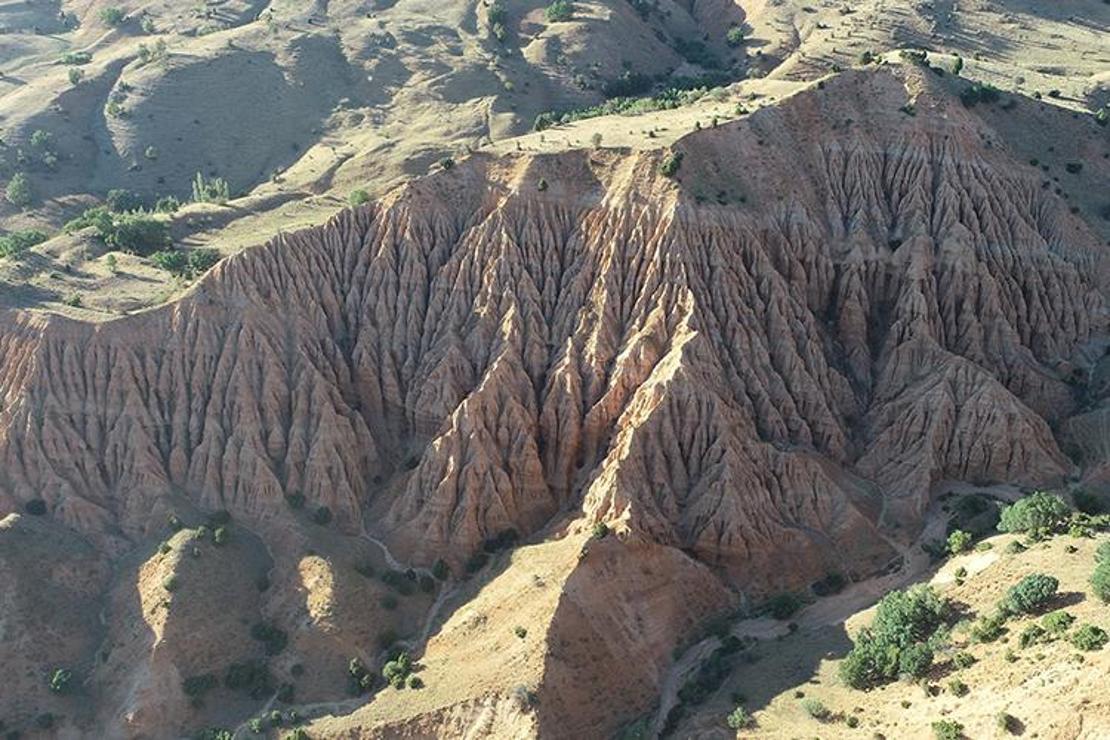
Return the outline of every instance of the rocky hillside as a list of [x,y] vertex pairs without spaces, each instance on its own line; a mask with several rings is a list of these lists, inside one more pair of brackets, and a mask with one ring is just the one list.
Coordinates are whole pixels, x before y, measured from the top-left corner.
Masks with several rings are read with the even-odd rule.
[[[900,564],[943,481],[1105,488],[1108,462],[1098,432],[1106,423],[1108,249],[1084,206],[1110,174],[1105,128],[1024,98],[968,99],[969,83],[912,66],[893,71],[848,72],[741,120],[693,132],[665,150],[475,156],[329,221],[225,260],[179,302],[101,325],[11,310],[0,316],[0,512],[22,512],[0,534],[15,537],[29,519],[87,554],[88,567],[99,575],[65,598],[75,611],[98,598],[110,615],[72,639],[65,654],[27,665],[0,710],[23,723],[48,710],[68,729],[124,737],[185,734],[290,707],[325,735],[602,737],[656,705],[674,655],[708,618],[841,574],[855,581]],[[395,691],[371,680],[399,645],[416,659],[422,689]],[[83,678],[78,696],[51,695],[48,677],[63,657]],[[8,578],[4,599],[27,598],[28,581]],[[1051,145],[1021,135],[1033,121],[1056,137]],[[7,573],[27,554],[0,547]],[[345,699],[346,675],[372,696]],[[35,635],[35,620],[21,612],[19,629]]]

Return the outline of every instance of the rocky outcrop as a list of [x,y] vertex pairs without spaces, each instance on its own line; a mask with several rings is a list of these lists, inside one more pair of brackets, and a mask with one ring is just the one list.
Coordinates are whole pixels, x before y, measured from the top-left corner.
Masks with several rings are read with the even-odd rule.
[[[97,326],[15,313],[3,317],[0,505],[9,510],[32,498],[44,498],[54,516],[97,539],[122,541],[163,522],[165,495],[180,491],[206,509],[229,509],[265,530],[291,515],[283,499],[294,495],[331,510],[341,528],[373,527],[419,563],[444,556],[457,565],[485,540],[511,528],[526,537],[579,507],[589,519],[619,521],[646,540],[682,548],[728,574],[732,584],[759,589],[796,585],[829,569],[860,569],[890,553],[878,527],[894,523],[912,530],[936,481],[953,478],[1047,484],[1070,472],[1049,427],[1072,412],[1072,391],[1057,367],[1105,332],[1106,256],[1093,234],[999,148],[984,147],[978,118],[924,80],[855,74],[743,121],[690,136],[676,147],[685,157],[674,181],[659,174],[660,153],[574,152],[550,157],[474,158],[464,166],[408,185],[382,201],[230,259],[175,305]],[[916,117],[897,112],[909,95],[916,96]]]

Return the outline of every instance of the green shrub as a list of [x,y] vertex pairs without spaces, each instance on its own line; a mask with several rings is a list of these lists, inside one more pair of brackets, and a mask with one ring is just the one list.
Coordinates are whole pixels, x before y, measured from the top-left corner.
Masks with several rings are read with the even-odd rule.
[[1037,492],[1002,509],[998,531],[1010,533],[1028,533],[1036,537],[1041,537],[1057,531],[1064,525],[1070,512],[1068,505],[1061,497],[1044,492]]
[[769,600],[766,605],[767,612],[774,618],[780,620],[785,620],[797,612],[803,604],[801,598],[796,594],[787,592],[776,595]]
[[100,10],[98,14],[99,19],[105,24],[109,26],[116,27],[120,26],[124,21],[126,16],[123,10],[117,7],[109,7]]
[[966,683],[959,679],[953,679],[948,682],[948,692],[957,697],[963,697],[969,693],[969,688]]
[[22,209],[31,205],[34,200],[34,194],[27,176],[21,172],[17,172],[12,176],[7,185],[5,191],[5,197],[12,205]]
[[805,698],[800,703],[802,708],[809,717],[822,721],[827,720],[831,715],[830,710],[819,700],[815,698]]
[[369,673],[361,661],[357,657],[351,659],[348,665],[348,682],[349,692],[353,695],[357,696],[367,692],[373,688],[374,680],[374,676]]
[[964,737],[963,733],[964,729],[963,725],[953,720],[941,720],[933,722],[931,726],[936,740],[960,740]]
[[734,26],[727,31],[726,36],[726,43],[731,47],[739,47],[745,42],[745,33],[742,27]]
[[547,22],[552,23],[568,21],[572,19],[574,10],[572,3],[567,0],[555,0],[545,8],[544,15]]
[[353,207],[364,205],[370,201],[369,193],[363,189],[356,189],[349,194],[348,199],[349,204]]
[[192,200],[196,203],[206,203],[225,204],[230,198],[230,186],[224,178],[215,177],[210,180],[206,179],[203,174],[198,172],[195,177],[192,184]]
[[99,236],[107,245],[121,251],[141,256],[149,256],[170,245],[171,240],[168,225],[163,221],[142,213],[109,214],[105,212],[96,215],[95,225]]
[[962,530],[957,529],[950,534],[947,540],[947,550],[950,555],[956,555],[967,551],[971,548],[973,541],[972,535]]
[[48,235],[43,231],[34,229],[28,229],[9,233],[0,237],[0,258],[6,258],[14,256],[32,247],[44,242],[48,239]]
[[513,631],[516,637],[523,639],[527,636],[527,629],[522,626],[516,625]]
[[726,716],[726,723],[730,729],[737,730],[743,729],[749,727],[752,723],[752,718],[748,712],[742,706],[738,706]]
[[409,689],[418,690],[424,687],[424,683],[420,677],[416,675],[409,675],[407,680],[407,684]]
[[1090,577],[1089,581],[1092,591],[1096,597],[1105,603],[1110,603],[1110,560],[1103,559],[1095,568]]
[[176,212],[180,208],[181,204],[180,200],[173,196],[165,196],[157,200],[154,207],[154,210],[159,213],[164,213],[168,214]]
[[1051,634],[1058,635],[1067,631],[1075,620],[1074,616],[1064,610],[1056,610],[1044,616],[1041,621],[1044,628]]
[[1003,602],[1002,607],[1011,614],[1032,614],[1041,610],[1055,598],[1060,582],[1054,577],[1043,574],[1032,574],[1024,578],[1009,590]]
[[67,76],[69,81],[72,86],[78,85],[82,80],[84,76],[84,71],[76,67],[73,67],[68,70]]
[[608,525],[603,522],[598,522],[593,525],[591,536],[595,539],[604,539],[610,532]]
[[145,206],[142,196],[135,192],[124,189],[111,189],[107,194],[105,201],[108,210],[114,213],[124,213],[141,209]]
[[1004,551],[1007,554],[1019,554],[1026,551],[1027,547],[1018,540],[1013,540],[1008,543]]
[[70,690],[73,677],[72,671],[64,668],[59,668],[52,673],[49,682],[50,691],[56,694],[67,694]]
[[382,674],[386,681],[393,687],[399,689],[404,687],[406,679],[412,671],[412,661],[406,652],[401,652],[392,660],[387,662],[383,667]]
[[958,651],[953,657],[953,663],[957,668],[962,669],[968,668],[976,662],[976,658],[970,653],[966,651]]
[[935,636],[950,612],[949,604],[930,586],[921,585],[902,591],[892,591],[880,601],[872,626],[861,631],[854,646],[840,666],[840,678],[849,686],[859,689],[870,687],[895,678],[900,672],[921,675],[927,670],[933,659],[932,647],[928,643]]
[[1046,630],[1038,624],[1030,624],[1021,633],[1019,637],[1019,643],[1022,648],[1027,648],[1040,642],[1046,637]]
[[675,176],[680,168],[684,156],[682,152],[670,152],[664,158],[659,168],[660,173],[664,176],[669,178]]
[[271,624],[264,622],[260,622],[253,625],[250,631],[251,637],[257,641],[262,642],[267,655],[277,655],[284,651],[288,642],[287,634],[279,628]]
[[220,526],[215,529],[213,533],[213,544],[217,546],[222,546],[230,541],[230,534],[226,526]]
[[1075,647],[1084,651],[1093,651],[1102,649],[1110,640],[1110,636],[1106,631],[1101,628],[1091,624],[1085,624],[1080,627],[1071,635],[1070,640]]
[[60,63],[66,65],[73,65],[78,66],[87,64],[92,61],[92,57],[91,53],[82,51],[76,52],[67,52],[62,55],[60,59]]
[[178,276],[184,276],[188,268],[188,257],[186,253],[180,250],[169,250],[157,252],[150,256],[151,262],[160,269]]
[[987,643],[995,641],[1003,635],[1006,618],[1006,614],[1000,612],[982,617],[973,624],[970,631],[970,636],[973,642],[980,643]]

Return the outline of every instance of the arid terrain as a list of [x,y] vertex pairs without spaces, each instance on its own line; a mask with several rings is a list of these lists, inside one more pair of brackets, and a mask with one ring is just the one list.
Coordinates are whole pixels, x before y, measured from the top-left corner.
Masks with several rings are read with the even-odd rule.
[[[1110,6],[1100,0],[840,3],[769,0],[427,3],[422,0],[212,0],[208,2],[0,1],[0,662],[9,668],[0,698],[0,733],[57,738],[869,738],[1110,738],[1109,651],[1097,638],[1110,620],[1098,583],[1110,541]],[[892,598],[929,583],[946,610],[924,642],[898,645],[885,679],[854,687],[849,672]],[[1007,524],[1039,489],[1069,511],[1038,527]],[[1058,581],[1052,595],[1023,612],[1010,589],[1043,575]],[[982,637],[996,608],[1006,623]]]

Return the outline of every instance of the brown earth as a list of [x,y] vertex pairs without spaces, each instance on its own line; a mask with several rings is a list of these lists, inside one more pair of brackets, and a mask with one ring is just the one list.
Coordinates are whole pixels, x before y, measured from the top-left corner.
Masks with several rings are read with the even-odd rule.
[[[1108,253],[1084,205],[1108,179],[1108,139],[1095,122],[1020,97],[967,108],[955,96],[967,83],[910,66],[840,75],[746,117],[683,137],[666,150],[608,150],[475,156],[362,207],[226,260],[175,303],[103,324],[14,309],[0,314],[0,513],[46,509],[47,518],[9,517],[0,537],[3,573],[16,573],[29,555],[4,540],[32,526],[80,554],[59,563],[87,562],[95,577],[34,596],[73,604],[53,618],[81,621],[67,641],[24,663],[17,688],[0,698],[0,715],[26,726],[47,710],[66,733],[155,738],[239,723],[275,705],[280,682],[295,686],[294,706],[320,736],[604,737],[652,708],[669,684],[672,659],[708,619],[839,572],[857,581],[899,564],[922,529],[942,482],[1104,488]],[[248,632],[261,620],[288,633],[288,647],[269,662],[275,694],[251,701],[223,687],[194,707],[180,690],[183,680],[264,656]],[[346,696],[347,661],[356,657],[376,673],[391,641],[412,651],[426,688]],[[385,606],[390,590],[354,568],[395,569],[402,580],[428,585]],[[210,511],[230,512],[232,543],[218,548],[196,529]],[[46,679],[59,662],[79,671],[82,689],[74,696],[51,696]],[[33,582],[7,576],[5,602],[29,599]],[[1029,121],[1054,136],[1050,152],[1027,134]],[[425,573],[441,558],[453,574],[442,584]],[[108,610],[104,628],[88,620],[90,599]],[[14,628],[33,635],[37,623],[21,611]],[[616,536],[590,539],[593,524],[605,522]],[[171,514],[188,529],[167,534]],[[681,155],[673,178],[660,170]]]

